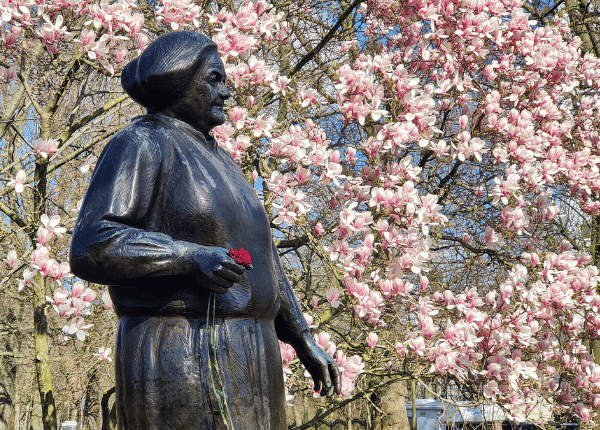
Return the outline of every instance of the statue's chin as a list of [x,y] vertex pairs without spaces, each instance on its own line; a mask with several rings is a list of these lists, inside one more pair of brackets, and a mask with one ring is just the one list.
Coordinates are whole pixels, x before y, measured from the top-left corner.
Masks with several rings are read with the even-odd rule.
[[226,120],[226,116],[222,108],[218,107],[214,107],[211,111],[210,120],[210,122],[213,127],[216,126],[224,124]]

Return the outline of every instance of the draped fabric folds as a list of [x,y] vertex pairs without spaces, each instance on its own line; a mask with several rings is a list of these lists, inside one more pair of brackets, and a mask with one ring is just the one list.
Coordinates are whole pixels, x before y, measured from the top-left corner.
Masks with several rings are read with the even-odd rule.
[[[279,357],[278,345],[271,322],[263,320],[237,319],[219,319],[214,325],[215,332],[212,341],[207,333],[205,321],[181,317],[141,318],[130,317],[120,319],[116,353],[116,377],[121,388],[120,393],[121,398],[119,419],[123,421],[122,428],[151,429],[226,429],[221,414],[230,415],[236,429],[285,429],[284,408],[274,408],[272,402],[281,403],[282,397],[281,364],[277,374],[273,374],[264,357]],[[219,407],[215,393],[225,392],[225,402]],[[210,352],[212,361],[217,361],[217,365],[208,366]]]

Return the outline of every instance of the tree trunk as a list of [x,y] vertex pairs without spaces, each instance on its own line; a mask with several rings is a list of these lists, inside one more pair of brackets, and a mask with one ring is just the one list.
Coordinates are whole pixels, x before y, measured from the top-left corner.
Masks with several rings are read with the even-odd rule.
[[405,381],[398,381],[389,385],[382,390],[378,397],[378,405],[383,413],[380,420],[379,428],[383,430],[410,430],[406,409],[406,402],[408,394]]
[[[591,240],[589,252],[592,257],[592,262],[595,266],[600,267],[600,216],[594,216],[591,221],[591,230],[590,238]],[[591,350],[596,364],[600,365],[600,340],[594,338],[591,342]],[[600,409],[594,409],[594,420],[597,424],[593,428],[600,429]]]
[[12,426],[13,430],[20,430],[21,399],[20,397],[19,386],[20,382],[19,377],[19,371],[17,367],[17,372],[15,376],[14,390],[13,401],[13,421]]
[[[583,0],[567,0],[567,8],[572,30],[582,41],[582,50],[600,58],[600,43],[598,39],[598,35],[593,31],[590,24],[584,21],[587,10],[587,3]],[[589,251],[592,257],[592,262],[596,267],[600,267],[600,216],[594,216],[591,221],[590,241],[591,240]],[[592,339],[590,347],[595,363],[600,365],[600,340]],[[600,429],[600,409],[596,408],[594,411],[594,421],[597,423],[594,428]]]
[[[583,42],[582,47],[584,52],[588,52],[598,57],[600,56],[600,45],[597,34],[592,31],[589,23],[584,23],[583,18],[587,11],[587,6],[585,2],[581,0],[567,0],[570,21],[573,31]],[[594,216],[591,221],[591,228],[590,237],[591,241],[589,251],[592,257],[592,262],[596,267],[600,267],[600,216]],[[600,340],[594,338],[589,345],[596,364],[600,365]],[[600,430],[600,409],[596,408],[594,411],[594,420],[597,424],[593,427]]]
[[43,430],[57,430],[57,421],[53,389],[52,376],[49,361],[49,353],[47,329],[46,303],[45,294],[45,278],[39,273],[35,275],[33,288],[34,292],[34,328],[35,350],[35,366],[42,411]]
[[115,430],[117,427],[116,404],[117,403],[113,403],[112,407],[109,406],[109,402],[110,398],[115,392],[115,388],[114,386],[109,389],[105,391],[102,397],[101,402],[102,422],[102,426],[101,430]]
[[587,3],[583,0],[567,0],[567,9],[572,28],[574,32],[582,41],[582,45],[583,51],[588,52],[596,56],[600,54],[600,48],[598,38],[589,22],[585,22],[585,18],[587,14]]
[[292,411],[296,427],[302,425],[303,423],[302,418],[298,409],[297,405],[293,405],[295,406],[292,406]]

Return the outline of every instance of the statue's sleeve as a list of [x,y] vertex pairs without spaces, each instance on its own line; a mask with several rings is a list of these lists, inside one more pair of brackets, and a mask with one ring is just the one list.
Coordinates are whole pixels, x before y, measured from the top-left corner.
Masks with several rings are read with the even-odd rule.
[[277,249],[273,249],[274,255],[280,277],[280,309],[275,321],[275,327],[279,339],[293,346],[300,360],[313,379],[315,385],[324,394],[331,395],[335,392],[339,394],[341,390],[341,375],[334,359],[323,349],[319,346],[311,336],[308,327],[289,282],[283,271],[277,255]]
[[306,345],[307,337],[311,338],[308,325],[305,319],[292,287],[288,279],[283,270],[275,245],[273,243],[273,256],[279,277],[280,293],[280,305],[278,314],[275,321],[275,326],[278,338],[282,341],[291,345],[297,350],[302,348]]
[[125,130],[110,140],[99,159],[81,208],[78,220],[74,230],[70,254],[71,271],[82,279],[105,285],[118,285],[136,278],[181,274],[185,271],[185,254],[191,244],[174,240],[166,234],[146,230],[145,226],[153,211],[162,210],[152,206],[160,187],[161,153],[159,142],[152,139],[152,135]]

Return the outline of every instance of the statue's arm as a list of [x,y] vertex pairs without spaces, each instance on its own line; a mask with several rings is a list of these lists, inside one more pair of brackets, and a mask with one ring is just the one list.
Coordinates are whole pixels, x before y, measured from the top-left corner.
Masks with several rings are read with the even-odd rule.
[[240,279],[243,268],[235,263],[227,254],[227,250],[215,247],[206,247],[183,241],[178,241],[166,234],[145,229],[146,220],[157,210],[164,210],[153,205],[160,186],[162,156],[159,144],[150,138],[140,138],[138,134],[126,132],[118,135],[109,142],[98,162],[80,212],[73,236],[70,255],[71,270],[77,276],[96,283],[108,285],[120,285],[137,278],[171,275],[191,275],[212,291],[224,292]]
[[293,346],[300,360],[313,378],[316,389],[323,388],[322,393],[330,396],[335,392],[339,395],[341,388],[341,376],[338,368],[333,358],[319,346],[316,343],[311,335],[307,324],[289,281],[284,272],[275,246],[273,245],[273,253],[280,280],[280,309],[275,321],[276,334],[280,340]]

